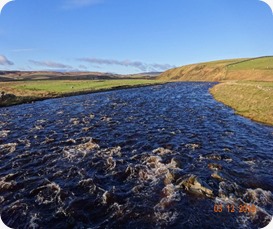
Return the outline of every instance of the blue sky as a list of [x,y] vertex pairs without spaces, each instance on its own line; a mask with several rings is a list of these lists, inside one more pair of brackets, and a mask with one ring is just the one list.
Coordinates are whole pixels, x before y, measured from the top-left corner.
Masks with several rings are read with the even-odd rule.
[[271,9],[263,2],[256,0],[121,0],[17,0],[7,4],[3,9],[0,16],[0,70],[44,70],[67,71],[93,71],[123,73],[133,73],[149,71],[162,71],[175,66],[220,59],[273,55],[273,17]]

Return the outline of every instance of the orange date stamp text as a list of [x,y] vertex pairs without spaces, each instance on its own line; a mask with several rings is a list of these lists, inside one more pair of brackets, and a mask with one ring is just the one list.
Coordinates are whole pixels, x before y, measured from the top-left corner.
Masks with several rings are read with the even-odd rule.
[[255,205],[253,204],[244,204],[237,206],[236,206],[232,204],[215,204],[214,207],[214,212],[216,213],[220,213],[226,211],[230,213],[236,213],[234,212],[245,213],[256,213],[257,210]]

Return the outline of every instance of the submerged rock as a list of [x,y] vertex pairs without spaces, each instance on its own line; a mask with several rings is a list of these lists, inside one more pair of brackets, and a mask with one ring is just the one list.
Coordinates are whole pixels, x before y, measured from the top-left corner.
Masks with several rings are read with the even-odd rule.
[[189,175],[180,181],[179,186],[186,190],[188,192],[194,194],[200,195],[202,196],[213,197],[213,192],[208,185],[200,180],[197,176],[193,175]]
[[209,169],[217,171],[218,170],[222,170],[222,166],[218,164],[210,163],[209,162],[208,167]]
[[211,177],[221,181],[225,180],[220,176],[220,174],[216,172],[215,172],[211,175]]
[[172,173],[172,171],[171,173],[169,169],[165,175],[164,184],[166,185],[171,184],[174,179],[174,177]]

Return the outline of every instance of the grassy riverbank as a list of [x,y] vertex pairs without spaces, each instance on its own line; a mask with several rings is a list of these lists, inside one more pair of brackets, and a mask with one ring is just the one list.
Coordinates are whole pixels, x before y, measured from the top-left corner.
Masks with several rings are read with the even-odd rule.
[[273,82],[265,82],[243,81],[232,81],[215,85],[210,91],[216,100],[220,101],[236,110],[237,113],[241,115],[249,118],[253,120],[267,124],[273,125]]
[[215,99],[235,109],[237,113],[253,120],[273,125],[273,56],[265,56],[267,57],[248,58],[224,60],[193,64],[171,69],[161,74],[157,79],[169,81],[205,81],[222,82],[210,90]]
[[135,87],[151,85],[155,84],[159,84],[162,82],[160,81],[141,79],[118,79],[114,80],[51,80],[29,81],[4,82],[0,84],[0,92],[4,91],[7,94],[15,95],[17,97],[10,96],[6,96],[6,99],[0,99],[0,106],[6,106],[18,104],[51,98],[63,97],[66,96],[83,94],[95,92]]

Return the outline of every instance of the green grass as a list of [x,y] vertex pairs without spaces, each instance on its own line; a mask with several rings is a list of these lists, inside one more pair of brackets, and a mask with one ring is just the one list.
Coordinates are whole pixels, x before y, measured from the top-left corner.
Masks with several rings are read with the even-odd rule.
[[75,80],[73,81],[57,80],[55,81],[35,81],[25,82],[22,84],[16,86],[15,84],[14,88],[17,89],[22,90],[39,91],[43,91],[60,94],[67,93],[71,93],[81,91],[94,91],[104,89],[110,89],[115,87],[124,86],[132,86],[146,84],[151,84],[156,82],[153,80],[97,80],[77,81]]
[[271,125],[273,125],[273,82],[264,82],[242,81],[237,82],[228,82],[217,85],[210,90],[215,99],[235,109],[237,113],[253,120]]
[[273,69],[273,57],[260,57],[262,58],[250,59],[248,60],[240,63],[230,64],[228,67],[229,70],[244,70],[261,69],[259,70]]
[[51,80],[29,81],[5,82],[0,84],[0,91],[4,91],[6,93],[17,95],[16,99],[6,100],[7,101],[0,100],[0,106],[5,106],[17,104],[39,100],[49,98],[64,96],[74,95],[86,93],[116,89],[150,85],[154,84],[158,84],[163,83],[155,80],[137,79],[118,79],[114,80]]
[[220,60],[207,62],[201,63],[199,64],[206,64],[208,66],[213,66],[218,65],[225,66],[233,64],[239,62],[245,61],[249,59],[250,58],[236,58],[238,59],[234,59]]

